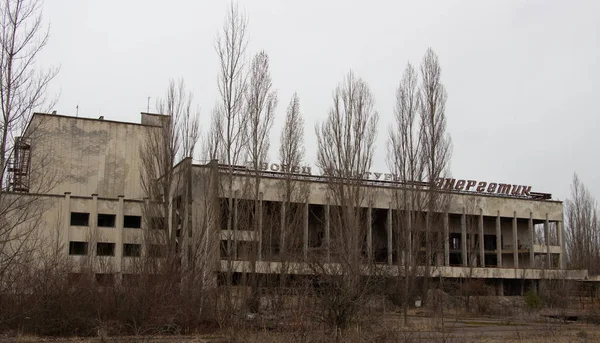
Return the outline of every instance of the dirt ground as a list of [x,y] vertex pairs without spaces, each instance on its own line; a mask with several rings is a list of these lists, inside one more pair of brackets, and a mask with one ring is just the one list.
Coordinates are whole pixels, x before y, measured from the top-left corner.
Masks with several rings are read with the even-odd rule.
[[[486,343],[505,342],[533,343],[576,342],[600,342],[600,325],[595,325],[547,318],[539,316],[533,316],[529,318],[507,318],[445,317],[442,325],[441,319],[418,316],[411,316],[409,326],[403,326],[401,315],[392,313],[386,316],[380,327],[375,326],[368,332],[360,332],[355,329],[350,329],[337,341],[342,342],[403,342],[407,343],[420,342],[461,343],[482,342]],[[209,335],[146,337],[68,338],[50,338],[27,336],[8,336],[0,337],[0,342],[31,342],[80,343],[113,342],[117,343],[140,342],[156,343],[179,342],[191,343],[252,342],[283,342],[287,343],[304,342],[325,342],[334,341],[334,337],[318,328],[314,330],[298,332],[245,331],[232,335],[226,332],[220,332]]]

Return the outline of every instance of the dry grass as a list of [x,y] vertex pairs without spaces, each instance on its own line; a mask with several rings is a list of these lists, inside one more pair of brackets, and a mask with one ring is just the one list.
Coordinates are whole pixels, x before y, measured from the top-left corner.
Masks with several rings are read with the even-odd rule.
[[446,316],[443,321],[438,317],[428,317],[424,312],[412,311],[408,327],[403,325],[403,317],[397,313],[389,313],[374,321],[370,321],[361,326],[356,325],[342,333],[337,333],[321,325],[313,325],[302,330],[291,331],[284,329],[280,332],[255,329],[222,330],[211,335],[134,337],[80,338],[53,338],[49,339],[27,335],[0,338],[0,342],[77,342],[81,343],[112,342],[118,343],[139,342],[157,343],[176,342],[197,343],[201,342],[214,343],[234,342],[265,343],[278,342],[291,343],[310,342],[387,343],[396,343],[437,342],[441,343],[510,342],[519,343],[600,342],[600,326],[576,322],[568,323],[557,320],[549,320],[539,316],[529,315],[516,316],[509,318],[497,318],[467,317],[459,315]]

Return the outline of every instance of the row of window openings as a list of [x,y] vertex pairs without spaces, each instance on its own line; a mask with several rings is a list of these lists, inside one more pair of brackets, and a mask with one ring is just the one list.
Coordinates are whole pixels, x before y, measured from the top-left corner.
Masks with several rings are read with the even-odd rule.
[[[96,256],[115,256],[115,243],[98,242],[96,245]],[[72,241],[69,244],[69,255],[88,255],[88,242]],[[123,246],[123,257],[141,257],[141,244],[124,243]],[[165,246],[161,245],[148,245],[148,255],[151,257],[164,257],[165,253]]]
[[[89,222],[90,214],[82,212],[71,212],[70,221],[70,226],[89,226]],[[97,227],[110,227],[114,228],[116,223],[116,215],[112,214],[100,214],[97,215]],[[142,222],[142,217],[134,215],[123,215],[123,228],[141,228]],[[156,217],[151,219],[151,228],[158,229],[166,229],[166,223],[163,218]]]
[[[71,226],[89,226],[90,214],[81,212],[71,212],[70,223]],[[116,215],[112,214],[97,214],[97,226],[102,227],[115,227],[116,219]],[[123,226],[126,228],[141,228],[141,216],[124,215],[124,221]]]

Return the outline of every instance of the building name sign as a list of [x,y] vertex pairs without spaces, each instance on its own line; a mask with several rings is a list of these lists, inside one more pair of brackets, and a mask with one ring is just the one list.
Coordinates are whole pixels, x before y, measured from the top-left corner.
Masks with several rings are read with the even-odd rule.
[[[515,196],[523,196],[530,197],[531,186],[481,181],[449,178],[436,178],[435,186],[440,189],[452,191],[461,191],[482,193]],[[258,170],[265,171],[299,174],[304,175],[313,175],[311,166],[301,166],[297,165],[291,166],[279,163],[262,162],[258,164]],[[372,172],[365,172],[362,176],[363,179],[368,180],[391,181],[400,181],[396,174]],[[247,162],[247,168],[254,171],[254,164],[251,162]],[[323,175],[333,175],[324,170]]]
[[[285,164],[275,163],[262,162],[258,164],[258,170],[262,171],[283,172],[290,172],[294,174],[312,175],[312,170],[310,166],[289,166]],[[254,166],[253,162],[247,162],[247,168],[254,171]]]
[[518,196],[530,196],[531,186],[518,185],[510,184],[481,181],[447,178],[438,178],[436,181],[436,187],[446,190],[469,191],[480,193],[485,193]]

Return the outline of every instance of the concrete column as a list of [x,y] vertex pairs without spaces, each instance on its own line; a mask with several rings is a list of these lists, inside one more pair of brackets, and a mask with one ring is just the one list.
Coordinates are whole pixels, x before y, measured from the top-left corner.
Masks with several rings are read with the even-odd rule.
[[369,206],[367,210],[367,219],[366,217],[367,225],[367,251],[368,261],[371,262],[373,261],[372,237],[372,207]]
[[118,203],[116,221],[116,233],[115,256],[115,262],[116,268],[115,272],[121,273],[123,269],[122,260],[123,253],[124,233],[124,195],[118,195]]
[[282,259],[285,253],[285,234],[287,229],[286,226],[286,205],[285,207],[286,202],[284,201],[285,202],[281,202],[281,206],[280,227],[280,255]]
[[497,296],[504,296],[504,290],[503,279],[498,279]]
[[233,206],[233,233],[230,232],[230,234],[233,234],[233,239],[231,239],[233,245],[232,254],[232,259],[237,259],[237,242],[238,220],[238,195],[239,191],[237,189],[234,193]]
[[[90,211],[90,221],[89,234],[90,238],[88,240],[88,249],[90,249],[90,256],[94,258],[97,256],[97,248],[98,234],[99,234],[97,226],[98,206],[98,194],[92,194],[92,207]],[[95,262],[95,258],[91,260]]]
[[498,267],[501,268],[502,266],[502,241],[501,220],[500,213],[498,210],[496,220],[496,239],[497,251],[496,249],[497,261]]
[[513,222],[512,232],[513,236],[513,250],[514,268],[519,268],[518,253],[518,245],[517,224],[517,216],[516,211],[514,211]]
[[560,248],[559,263],[559,268],[562,270],[566,269],[565,268],[565,257],[564,234],[564,228],[563,221],[558,221],[557,224],[557,232],[559,243]]
[[[431,232],[430,234],[431,229],[430,224],[431,220],[430,219],[431,213],[428,211],[425,215],[425,226],[426,230],[425,235],[425,243],[426,247],[425,248],[426,252],[425,257],[425,265],[427,266],[431,266],[431,258],[432,254],[431,243]],[[420,241],[419,243],[419,248],[420,246]]]
[[306,261],[308,257],[308,250],[309,232],[308,227],[309,211],[309,207],[308,200],[305,204],[304,218],[303,233],[303,256]]
[[403,265],[408,262],[408,266],[412,264],[412,234],[413,230],[412,221],[411,215],[408,210],[405,210],[406,216],[406,230],[403,230],[407,233],[406,237],[401,237],[401,239],[406,240],[405,247],[406,245],[406,250],[402,252],[403,254],[403,258],[407,260],[405,261],[407,262],[403,261]]
[[449,260],[449,214],[446,212],[444,215],[444,224],[443,222],[444,228],[444,263],[445,267],[450,265]]
[[[70,198],[71,192],[64,192],[65,196],[63,200],[62,215],[63,220],[62,225],[62,231],[64,242],[64,254],[67,255],[69,254],[70,238]],[[90,249],[89,245],[87,249]]]
[[551,257],[550,248],[550,244],[549,237],[550,239],[549,232],[549,222],[548,215],[546,212],[546,215],[544,223],[544,230],[546,250],[546,258],[547,260],[546,265],[546,269],[552,269]]
[[326,255],[326,261],[330,263],[330,249],[331,245],[330,244],[331,242],[330,237],[331,239],[330,232],[330,210],[329,199],[326,199],[325,212],[325,233]]
[[177,230],[173,226],[173,221],[174,223],[173,217],[174,211],[173,207],[174,207],[173,195],[171,193],[167,199],[168,205],[167,209],[168,213],[167,213],[165,218],[167,226],[167,231],[168,233],[166,241],[170,243],[170,238],[172,234],[176,236],[176,232],[173,234],[173,230]]
[[484,210],[480,209],[479,220],[479,247],[480,261],[480,265],[481,267],[485,267],[485,259],[484,238],[483,217],[483,211]]
[[388,236],[387,243],[388,263],[390,266],[393,262],[393,238],[392,217],[392,205],[390,201],[389,207],[387,213],[387,238]]
[[530,210],[530,216],[528,225],[530,233],[530,237],[531,243],[529,249],[529,260],[530,268],[534,268],[535,262],[534,243],[535,245],[535,233],[532,216],[532,212]]
[[466,217],[465,208],[463,208],[463,212],[461,216],[461,250],[462,264],[464,267],[468,267],[467,250],[468,244],[467,240],[466,223]]
[[258,261],[262,261],[263,253],[262,255],[263,237],[263,192],[259,192],[258,211],[258,252],[257,257]]
[[[148,223],[151,222],[151,218],[145,218],[147,219],[142,218],[142,220],[141,225],[143,230],[149,230]],[[147,244],[142,244],[141,250],[141,254],[140,255],[145,258],[148,251],[148,247]],[[149,198],[145,197],[144,199],[143,197],[144,206],[143,208],[149,209]],[[230,250],[229,242],[228,245],[228,254]],[[221,252],[219,251],[218,255]],[[144,213],[143,210],[142,213]]]

